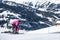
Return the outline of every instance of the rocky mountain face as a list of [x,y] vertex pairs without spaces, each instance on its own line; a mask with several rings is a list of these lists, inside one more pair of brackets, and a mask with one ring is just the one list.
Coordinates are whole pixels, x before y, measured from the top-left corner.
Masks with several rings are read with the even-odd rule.
[[[35,5],[35,7],[33,8],[33,4],[31,2],[30,5],[27,6],[28,5],[17,3],[11,1],[4,1],[3,3],[0,3],[0,14],[3,14],[4,11],[9,11],[10,12],[9,15],[6,16],[10,16],[10,18],[9,19],[12,19],[10,15],[13,15],[13,18],[16,17],[15,19],[20,19],[23,22],[22,25],[19,25],[19,26],[23,26],[23,24],[25,24],[25,27],[22,27],[23,30],[23,28],[27,30],[36,30],[36,29],[46,28],[47,27],[53,26],[54,24],[53,24],[53,20],[55,22],[55,20],[60,18],[60,14],[57,13],[55,13],[56,11],[58,12],[58,11],[60,11],[59,9],[60,9],[60,6],[59,6],[60,4],[54,4],[54,3],[50,3],[49,1],[48,3],[45,4],[42,4],[42,5],[39,4],[38,6]],[[43,10],[39,10],[40,8],[44,9],[45,7],[46,11],[43,11]],[[2,18],[5,18],[5,16],[3,15]],[[25,19],[25,21],[22,20],[21,19]],[[8,13],[8,12],[5,13],[5,14]],[[3,19],[2,21],[6,19]],[[15,16],[13,14],[15,14]],[[20,15],[19,17],[18,15]],[[10,14],[13,13],[13,14]],[[1,22],[0,22],[1,25]],[[5,22],[2,22],[5,23]],[[36,7],[38,7],[36,8]],[[32,6],[31,6],[32,5]],[[16,15],[17,15],[17,16]],[[0,18],[1,18],[1,17]],[[26,26],[27,25],[27,26]]]

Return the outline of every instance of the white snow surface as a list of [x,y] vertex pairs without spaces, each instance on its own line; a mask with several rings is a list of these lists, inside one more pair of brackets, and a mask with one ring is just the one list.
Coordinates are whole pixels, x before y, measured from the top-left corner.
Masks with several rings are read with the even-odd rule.
[[34,2],[32,3],[36,4],[36,2],[40,2],[43,3],[47,1],[51,1],[49,2],[57,4],[60,3],[60,0],[2,0],[5,1],[13,1],[18,3],[29,2]]
[[[53,33],[56,32],[60,32],[60,25],[56,26],[54,26],[50,27],[37,30],[33,31],[29,31],[21,30],[19,32],[20,34],[15,34],[5,33],[1,33],[3,31],[7,30],[8,32],[8,29],[4,28],[0,28],[0,36],[0,40],[60,40],[60,33]],[[25,33],[23,34],[20,33]]]

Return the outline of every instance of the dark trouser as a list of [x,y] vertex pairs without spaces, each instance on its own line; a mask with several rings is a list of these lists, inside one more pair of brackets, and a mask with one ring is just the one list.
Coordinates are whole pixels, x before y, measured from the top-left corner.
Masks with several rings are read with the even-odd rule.
[[12,27],[13,33],[18,33],[19,31],[19,30],[18,26],[13,25],[13,29]]

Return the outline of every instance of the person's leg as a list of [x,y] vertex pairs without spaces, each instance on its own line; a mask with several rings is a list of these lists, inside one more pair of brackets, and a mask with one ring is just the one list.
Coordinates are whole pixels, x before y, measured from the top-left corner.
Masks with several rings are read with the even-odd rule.
[[15,33],[15,26],[16,25],[12,24],[12,32]]
[[13,33],[18,33],[19,32],[19,28],[15,25],[13,25],[13,29],[12,27]]
[[19,28],[17,27],[15,27],[15,32],[18,33],[19,32]]

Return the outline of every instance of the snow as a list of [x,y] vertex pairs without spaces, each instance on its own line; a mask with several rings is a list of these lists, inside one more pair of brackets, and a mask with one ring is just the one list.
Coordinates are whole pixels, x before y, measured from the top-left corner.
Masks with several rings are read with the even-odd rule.
[[39,22],[39,23],[44,24],[46,24],[44,22],[40,21]]
[[51,33],[56,32],[60,32],[60,25],[56,26],[54,26],[41,29],[35,31],[31,31],[28,33]]
[[60,34],[55,35],[57,34],[12,34],[14,35],[10,34],[3,34],[0,36],[1,38],[0,39],[3,40],[59,40],[60,39],[59,35],[60,37]]
[[2,19],[7,20],[9,18],[6,18],[8,14],[12,15],[20,20],[25,21],[27,20],[25,19],[23,19],[18,16],[22,16],[19,14],[18,14],[11,12],[7,10],[5,11],[3,11],[0,15],[4,15],[4,18],[1,18],[0,20],[4,20]]
[[56,14],[60,14],[60,11],[56,11],[58,12],[53,12]]
[[[35,5],[37,1],[42,2],[40,1],[45,1],[43,0],[38,1],[40,0],[33,0],[35,1],[31,0],[21,0],[23,1],[19,0],[7,0],[8,1],[13,1],[18,3],[29,2],[33,2]],[[6,0],[2,0],[5,1],[6,1]]]
[[38,10],[46,11],[46,8],[39,8]]
[[48,18],[51,23],[53,20],[53,18],[47,17],[47,20]]
[[[24,30],[19,30],[19,34],[21,32],[33,33],[51,33],[56,32],[60,32],[60,25],[54,25],[56,26],[46,27],[48,28],[39,29],[34,31],[30,31],[28,32]],[[0,26],[0,32],[8,31],[11,30],[12,32],[12,29],[8,29],[5,27],[6,28],[1,28]]]
[[32,1],[34,0],[21,0],[23,1],[19,0],[2,0],[5,1],[12,1],[18,3],[29,2],[31,2],[35,4],[38,2],[43,3],[47,1],[49,2],[50,1],[52,3],[59,4],[60,2],[60,0],[39,0],[41,1],[37,0]]
[[43,15],[41,14],[36,13],[37,16],[43,17]]
[[58,18],[58,17],[54,15],[53,15],[57,20]]
[[[21,34],[1,33],[1,32],[4,32],[4,31],[12,31],[12,29],[8,29],[5,27],[5,28],[2,28],[0,27],[0,40],[60,40],[60,34],[58,32],[60,32],[60,25],[55,25],[55,26],[47,27],[48,28],[38,29],[38,30],[34,30],[34,31],[25,31],[25,30],[19,30],[19,32]],[[23,2],[33,2],[34,3],[34,6],[36,4],[37,1],[42,2],[42,3],[47,2],[43,0],[40,0],[40,1],[38,0],[36,1],[36,0],[33,1],[33,0],[23,0],[21,1],[21,0],[8,0],[8,1],[13,1],[17,3],[22,3],[23,4]],[[16,16],[16,17],[20,18],[18,16],[20,16],[17,14],[17,17],[16,14],[12,13],[9,12],[9,11],[5,11],[1,15],[3,15],[3,14],[6,16],[7,16],[7,14],[10,14]],[[60,3],[60,0],[54,0],[54,1],[53,0],[50,0],[50,2],[58,4],[57,3]],[[35,14],[41,17],[43,17],[41,14]],[[39,10],[45,11],[45,9],[42,9],[40,8]],[[44,24],[45,23],[40,21],[40,23]],[[51,21],[53,19],[47,18],[50,19],[49,21]],[[26,20],[26,19],[21,19],[21,20]],[[55,15],[54,17],[58,18]],[[49,1],[49,0],[46,0]],[[59,21],[58,21],[59,22]],[[57,33],[56,33],[57,32]],[[24,34],[23,33],[24,33]]]
[[[7,16],[7,14],[13,15],[17,17],[19,16],[19,15],[14,13],[7,10],[1,13],[1,14],[5,16]],[[20,16],[21,16],[22,15],[20,15]]]
[[[48,28],[44,28],[44,29],[35,30],[35,31],[23,32],[25,34],[11,34],[5,33],[7,34],[3,33],[0,33],[0,40],[60,40],[60,34],[58,33],[54,33],[52,32],[48,33],[47,29],[48,31]],[[55,32],[57,29],[57,27],[53,26],[55,27],[48,27],[51,28],[52,30],[56,29]],[[21,30],[20,32],[22,32]],[[4,29],[3,28],[3,30],[4,30]],[[49,30],[50,30],[50,29],[49,28]],[[0,29],[0,31],[1,31],[1,30]],[[57,32],[58,32],[58,31],[57,30]]]
[[50,2],[57,4],[59,4],[60,2],[60,0],[50,0]]
[[56,22],[56,23],[60,23],[60,20]]

